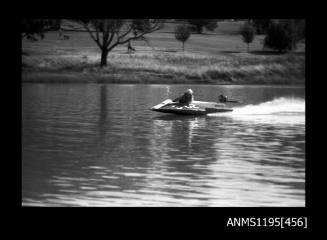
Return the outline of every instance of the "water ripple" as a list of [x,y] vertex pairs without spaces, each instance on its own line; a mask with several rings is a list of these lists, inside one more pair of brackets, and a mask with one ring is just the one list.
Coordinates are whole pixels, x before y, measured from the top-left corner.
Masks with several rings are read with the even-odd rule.
[[[192,86],[197,98],[215,102],[218,92],[237,96],[247,102],[237,106],[234,112],[226,114],[213,114],[203,117],[183,117],[171,115],[161,115],[145,110],[167,97],[167,86],[135,85],[57,85],[40,85],[36,84],[23,86],[22,139],[22,205],[27,206],[221,206],[293,206],[305,207],[305,111],[304,90],[300,88],[238,86],[238,87],[202,85]],[[176,95],[184,90],[185,85],[170,87],[170,94]]]

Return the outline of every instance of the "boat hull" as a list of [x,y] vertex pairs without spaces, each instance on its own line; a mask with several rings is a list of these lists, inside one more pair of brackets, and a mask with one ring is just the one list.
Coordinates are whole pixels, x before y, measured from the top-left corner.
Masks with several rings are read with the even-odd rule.
[[210,113],[229,112],[234,110],[231,108],[226,107],[225,104],[211,102],[193,101],[192,104],[188,105],[189,106],[182,104],[173,102],[169,99],[151,108],[152,112],[153,111],[164,113],[170,113],[184,115],[205,115]]

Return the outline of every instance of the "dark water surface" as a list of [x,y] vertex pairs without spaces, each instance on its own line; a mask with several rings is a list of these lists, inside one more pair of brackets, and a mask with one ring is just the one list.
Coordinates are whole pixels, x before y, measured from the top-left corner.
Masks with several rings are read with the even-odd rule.
[[[138,85],[92,84],[22,84],[22,204],[40,206],[305,206],[305,88],[294,86],[226,86],[198,85]],[[199,117],[186,117],[153,112],[148,109],[166,99],[176,97],[190,86],[195,93],[195,100],[216,101],[218,95],[222,93],[242,100],[231,113],[215,114]]]

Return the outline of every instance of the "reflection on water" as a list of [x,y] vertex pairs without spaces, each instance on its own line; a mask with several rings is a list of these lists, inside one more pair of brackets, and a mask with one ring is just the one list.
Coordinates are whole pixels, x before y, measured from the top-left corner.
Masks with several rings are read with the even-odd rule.
[[42,206],[305,206],[305,140],[304,89],[286,87],[212,86],[200,85],[192,86],[198,100],[214,101],[219,92],[234,96],[238,96],[243,100],[242,104],[236,106],[234,112],[226,114],[212,114],[200,117],[172,115],[156,113],[146,110],[167,97],[172,98],[190,86],[143,85],[43,84],[23,84],[22,101],[22,131],[23,150],[22,163],[22,204]]

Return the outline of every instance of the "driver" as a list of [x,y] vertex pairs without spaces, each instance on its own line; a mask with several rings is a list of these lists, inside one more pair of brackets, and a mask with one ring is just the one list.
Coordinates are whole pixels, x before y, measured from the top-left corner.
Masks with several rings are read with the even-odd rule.
[[223,102],[226,103],[227,101],[227,96],[221,95],[219,95],[219,102]]
[[184,94],[177,98],[172,101],[174,102],[178,102],[186,105],[190,105],[192,102],[194,98],[193,96],[193,92],[192,89],[188,89]]

